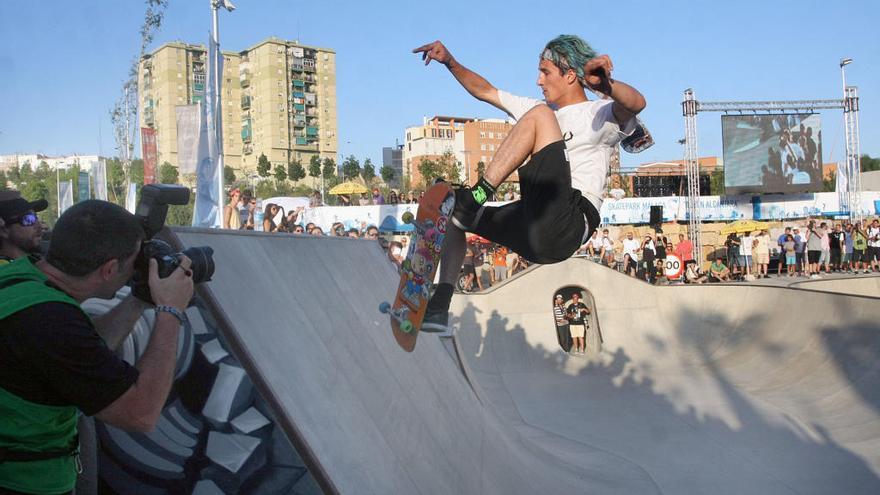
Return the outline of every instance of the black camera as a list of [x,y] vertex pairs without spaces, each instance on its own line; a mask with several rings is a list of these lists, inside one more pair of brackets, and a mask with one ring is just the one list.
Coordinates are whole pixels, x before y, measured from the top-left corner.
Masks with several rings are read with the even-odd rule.
[[148,184],[141,191],[141,199],[137,207],[135,214],[142,222],[145,233],[145,239],[135,262],[135,271],[132,281],[132,291],[137,298],[153,303],[149,287],[149,259],[155,259],[158,264],[158,274],[161,279],[169,276],[180,264],[180,254],[186,255],[192,262],[191,268],[193,283],[209,282],[214,272],[213,249],[207,246],[191,247],[180,253],[175,252],[174,248],[166,242],[152,238],[164,227],[169,205],[184,205],[189,203],[190,190],[184,186],[161,184]]

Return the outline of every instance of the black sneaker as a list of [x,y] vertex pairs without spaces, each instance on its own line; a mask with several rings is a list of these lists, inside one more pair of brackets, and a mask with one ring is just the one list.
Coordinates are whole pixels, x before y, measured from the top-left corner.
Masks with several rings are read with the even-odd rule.
[[448,324],[449,318],[448,309],[433,309],[429,307],[426,311],[421,327],[421,331],[432,333],[449,333],[449,328]]
[[489,198],[482,188],[474,189],[467,187],[454,189],[455,199],[455,205],[450,220],[459,228],[468,232],[472,231],[478,223],[483,212],[484,204]]

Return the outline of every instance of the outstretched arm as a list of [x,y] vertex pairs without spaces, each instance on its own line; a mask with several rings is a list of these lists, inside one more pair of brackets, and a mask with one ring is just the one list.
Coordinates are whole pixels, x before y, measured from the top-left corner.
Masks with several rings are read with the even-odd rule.
[[625,124],[634,116],[641,112],[646,107],[646,101],[643,95],[636,89],[621,81],[611,78],[613,67],[611,59],[606,55],[601,55],[590,60],[584,65],[585,83],[589,89],[607,95],[614,101],[612,109],[615,117],[621,126]]
[[506,111],[501,105],[497,89],[480,75],[468,69],[459,63],[439,40],[414,49],[412,53],[421,53],[426,66],[433,60],[446,66],[456,79],[471,95],[500,109]]

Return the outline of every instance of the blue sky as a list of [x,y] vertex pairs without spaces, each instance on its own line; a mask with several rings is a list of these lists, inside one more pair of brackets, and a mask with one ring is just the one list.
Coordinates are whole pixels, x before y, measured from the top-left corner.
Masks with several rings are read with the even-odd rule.
[[[859,86],[861,101],[861,152],[880,157],[880,9],[878,1],[800,2],[619,2],[570,1],[554,3],[514,1],[381,2],[238,0],[236,12],[220,14],[222,48],[239,51],[269,36],[299,39],[301,43],[332,48],[337,52],[340,152],[381,163],[381,148],[403,140],[404,128],[434,114],[501,118],[501,112],[468,96],[441,65],[423,66],[411,48],[441,38],[460,62],[480,73],[498,87],[523,95],[540,96],[536,84],[537,55],[545,42],[560,33],[578,34],[615,61],[615,76],[641,90],[649,103],[642,116],[658,144],[639,155],[622,154],[623,166],[630,167],[643,162],[681,158],[684,127],[680,106],[683,89],[694,88],[698,100],[713,101],[828,99],[842,97],[839,58],[852,56],[854,63],[847,67],[847,83]],[[1,0],[0,5],[0,154],[41,152],[48,154],[116,154],[109,111],[137,51],[145,4],[138,0],[26,1]],[[164,23],[151,49],[173,39],[206,44],[210,27],[209,0],[171,0]],[[823,118],[825,161],[843,159],[843,119],[840,111],[824,111]],[[698,118],[700,155],[721,154],[720,114],[705,113]]]

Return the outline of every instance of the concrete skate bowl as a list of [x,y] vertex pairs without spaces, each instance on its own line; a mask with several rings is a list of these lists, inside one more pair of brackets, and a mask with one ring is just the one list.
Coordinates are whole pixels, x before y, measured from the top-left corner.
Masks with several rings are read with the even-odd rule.
[[792,287],[809,290],[855,295],[859,295],[876,298],[880,297],[880,276],[872,275],[862,275],[862,276],[843,278],[822,280],[812,280],[797,282],[790,285]]
[[[613,457],[640,468],[665,493],[880,493],[880,299],[785,288],[734,285],[654,287],[585,260],[573,259],[557,265],[542,266],[487,293],[458,297],[453,303],[459,354],[480,397],[535,446],[585,469],[584,492],[626,493],[612,483],[595,488],[589,482]],[[594,295],[596,319],[604,341],[601,352],[589,348],[587,357],[571,356],[559,350],[549,302],[555,289],[567,285],[583,285]],[[604,458],[583,458],[570,444],[608,453]]]
[[[387,317],[377,311],[379,303],[392,297],[397,284],[397,272],[374,242],[353,239],[180,229],[176,234],[185,246],[214,246],[218,270],[213,281],[200,292],[219,333],[322,489],[329,493],[640,493],[876,493],[878,489],[880,341],[876,337],[877,300],[788,289],[738,286],[652,287],[582,259],[538,267],[484,294],[455,297],[452,308],[458,336],[453,340],[422,333],[413,353],[402,352],[391,336]],[[550,305],[553,291],[565,285],[582,285],[594,296],[596,321],[604,339],[603,350],[584,357],[570,357],[559,350]]]

